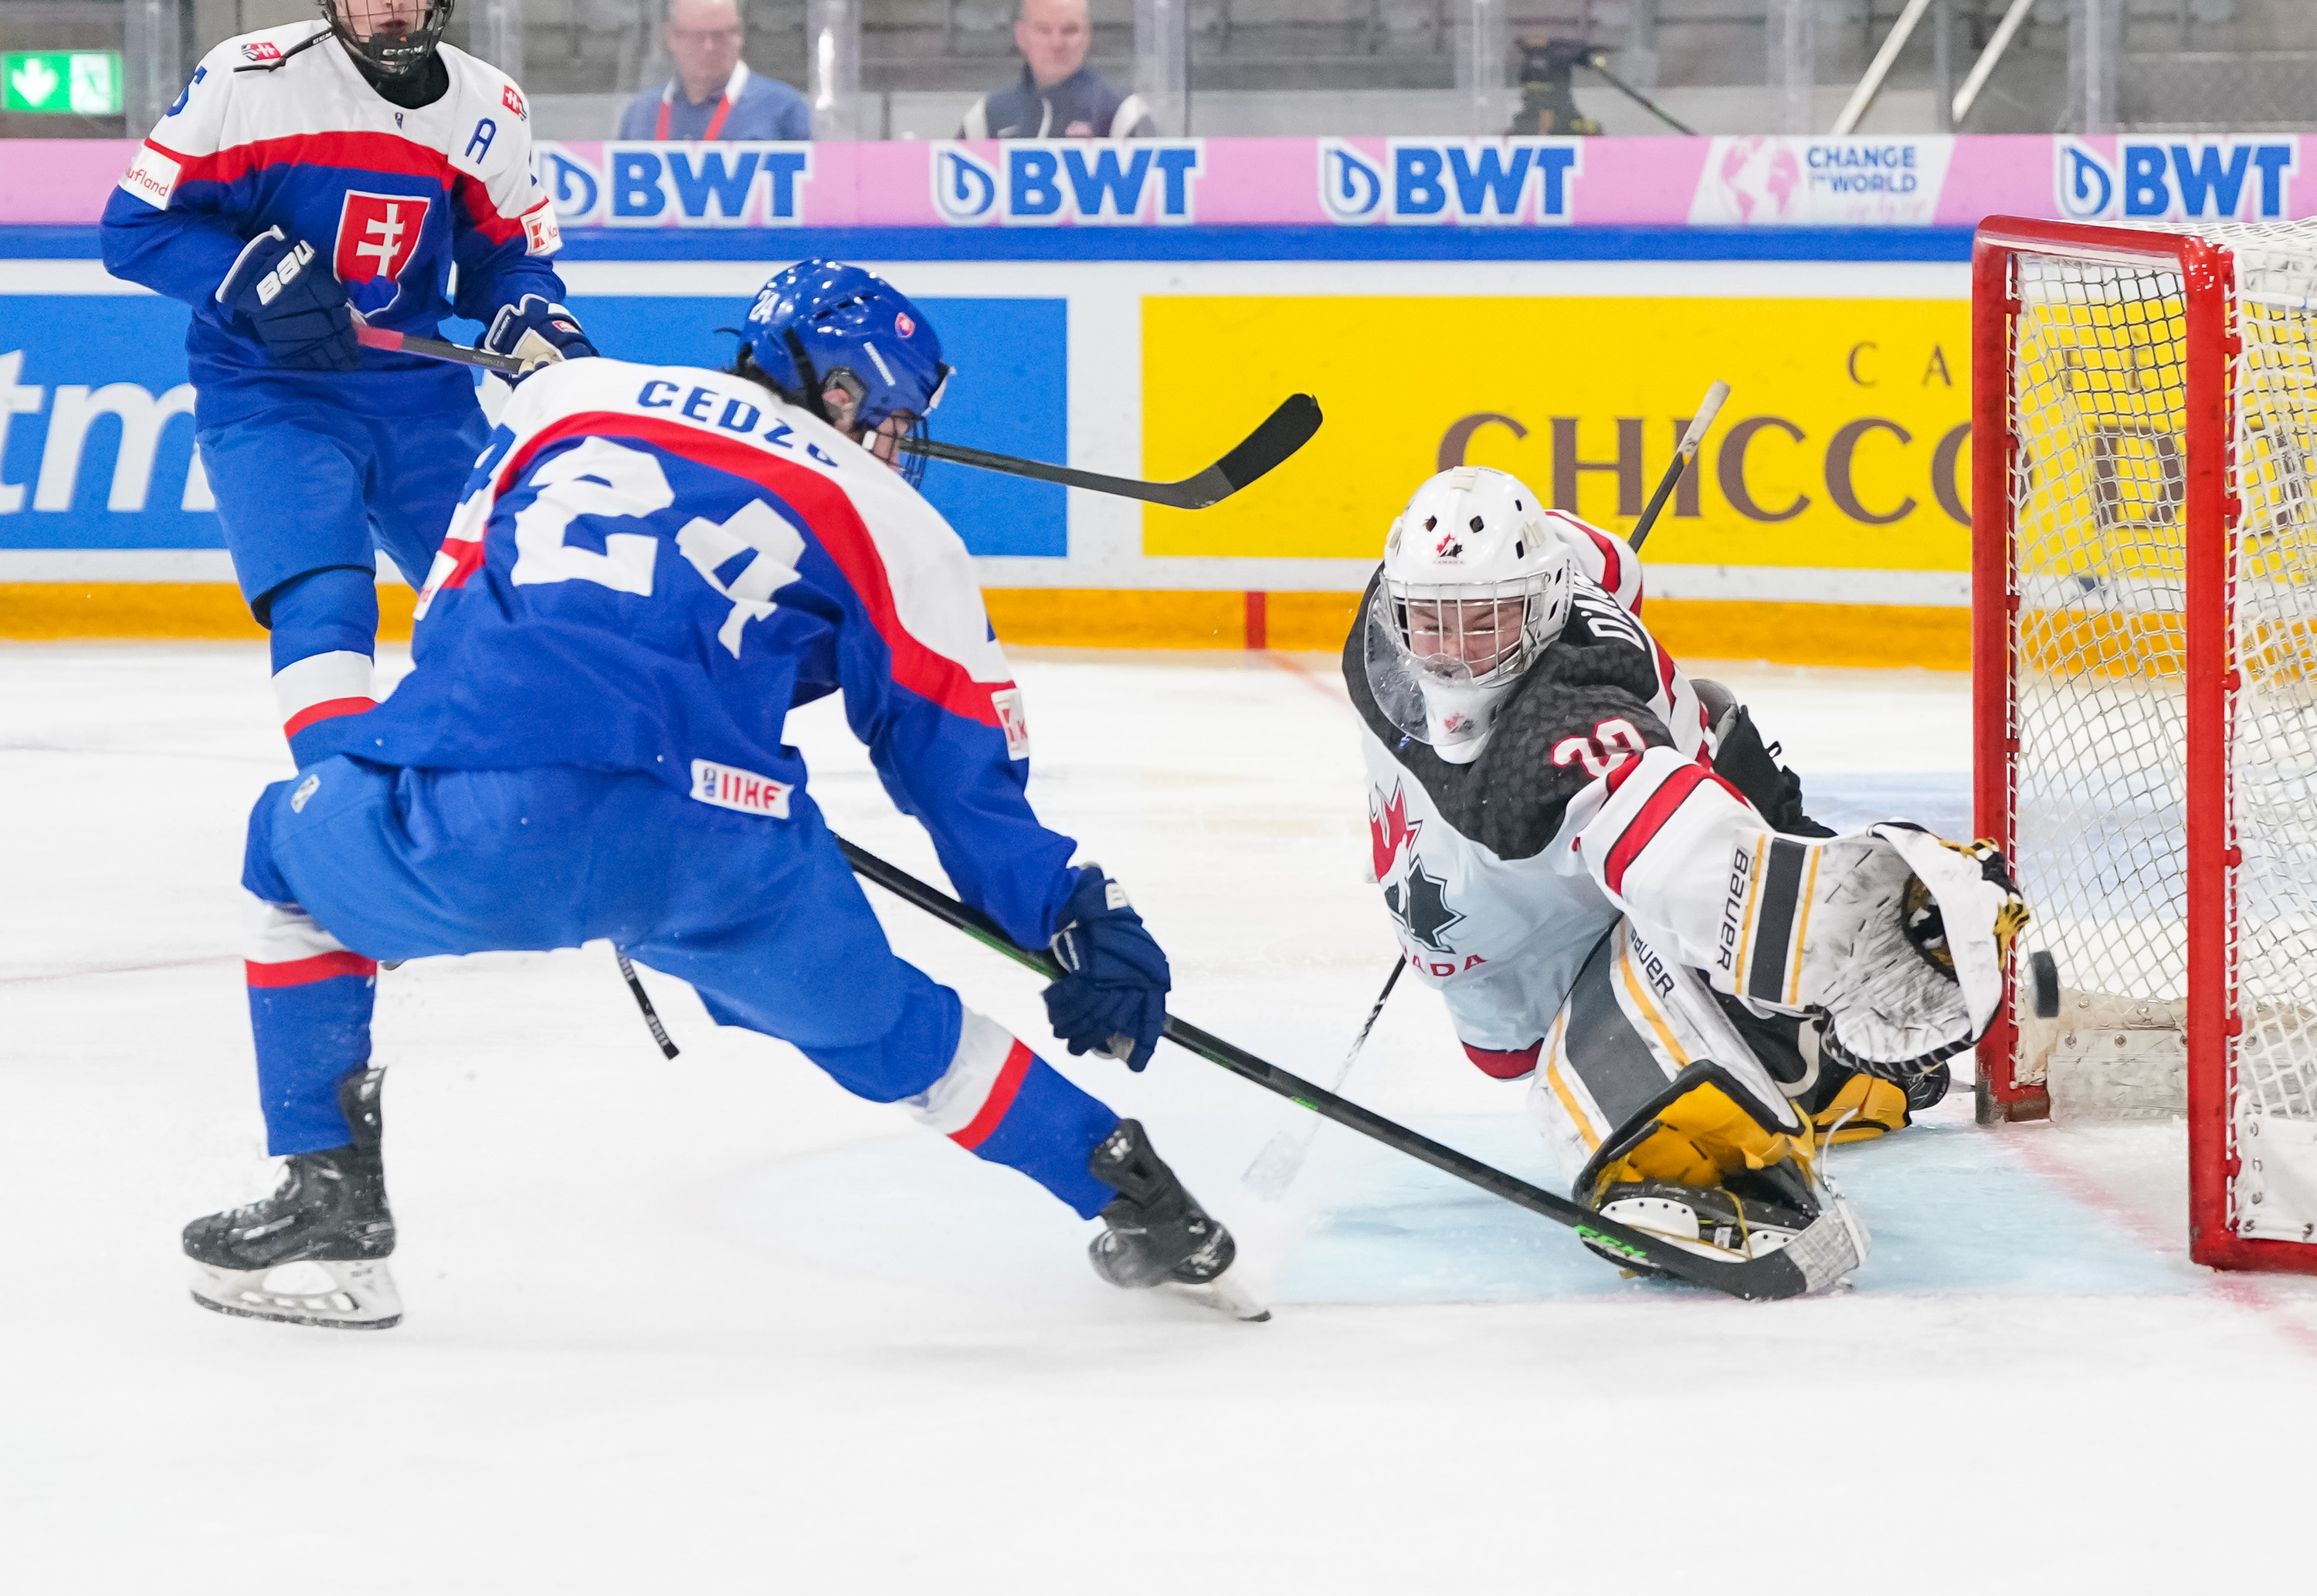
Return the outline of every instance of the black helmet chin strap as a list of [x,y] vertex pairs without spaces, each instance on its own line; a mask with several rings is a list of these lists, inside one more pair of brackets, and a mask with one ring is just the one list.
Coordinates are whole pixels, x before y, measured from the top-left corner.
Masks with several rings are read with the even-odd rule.
[[817,370],[806,351],[800,337],[793,328],[783,328],[783,340],[799,374],[804,391],[803,402],[811,413],[825,423],[834,425],[821,394],[821,382]]

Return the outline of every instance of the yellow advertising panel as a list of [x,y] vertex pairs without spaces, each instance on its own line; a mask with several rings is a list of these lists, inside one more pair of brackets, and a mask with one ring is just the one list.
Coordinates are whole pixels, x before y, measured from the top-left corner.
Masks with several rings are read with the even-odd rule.
[[1144,468],[1156,479],[1190,474],[1213,459],[1219,415],[1251,422],[1289,391],[1314,392],[1327,416],[1319,436],[1257,490],[1199,513],[1148,508],[1143,548],[1150,556],[1378,557],[1389,521],[1424,477],[1458,462],[1490,465],[1517,473],[1546,501],[1620,532],[1631,531],[1702,394],[1717,377],[1734,390],[1694,469],[1651,539],[1650,558],[1674,564],[1962,570],[1969,566],[1969,305],[1962,300],[1739,299],[1151,297],[1143,299]]

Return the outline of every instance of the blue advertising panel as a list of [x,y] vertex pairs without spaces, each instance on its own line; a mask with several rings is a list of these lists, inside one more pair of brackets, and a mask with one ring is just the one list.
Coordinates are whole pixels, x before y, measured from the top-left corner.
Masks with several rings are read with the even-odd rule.
[[[189,311],[173,299],[140,295],[0,295],[0,549],[184,549],[224,547],[206,480],[192,456],[192,397],[182,348]],[[932,422],[935,435],[998,451],[1057,461],[1068,459],[1067,306],[1063,299],[923,299],[958,375]],[[924,489],[978,555],[1063,557],[1068,552],[1064,489],[933,462]],[[735,323],[745,306],[729,298],[575,297],[573,307],[605,352],[653,363],[729,364],[734,340],[713,330]],[[478,328],[456,323],[445,334],[470,340]]]

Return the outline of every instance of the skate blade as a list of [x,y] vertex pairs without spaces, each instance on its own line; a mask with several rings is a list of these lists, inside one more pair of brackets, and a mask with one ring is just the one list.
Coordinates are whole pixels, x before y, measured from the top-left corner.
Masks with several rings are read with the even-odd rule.
[[1191,1284],[1170,1280],[1162,1282],[1160,1288],[1168,1295],[1245,1322],[1257,1323],[1268,1321],[1272,1316],[1268,1306],[1255,1297],[1234,1276],[1239,1272],[1234,1267],[1207,1283]]
[[307,1291],[267,1287],[267,1276],[295,1266],[284,1264],[267,1270],[239,1271],[197,1263],[191,1295],[197,1305],[225,1315],[318,1327],[376,1330],[392,1327],[401,1322],[402,1304],[385,1260],[312,1262],[311,1266],[326,1272],[332,1282],[330,1289]]

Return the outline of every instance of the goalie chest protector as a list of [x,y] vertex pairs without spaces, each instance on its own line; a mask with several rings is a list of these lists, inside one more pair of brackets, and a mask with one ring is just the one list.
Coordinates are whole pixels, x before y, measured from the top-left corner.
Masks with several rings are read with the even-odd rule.
[[1566,835],[1569,807],[1623,755],[1668,745],[1692,757],[1711,758],[1696,693],[1636,617],[1579,572],[1567,623],[1500,708],[1490,738],[1474,762],[1455,765],[1399,729],[1381,709],[1365,675],[1364,639],[1377,583],[1364,594],[1342,656],[1346,686],[1363,725],[1372,863],[1401,943],[1415,969],[1437,985],[1481,978],[1481,972],[1517,957],[1523,968],[1566,991],[1590,950],[1619,914],[1591,879]]

